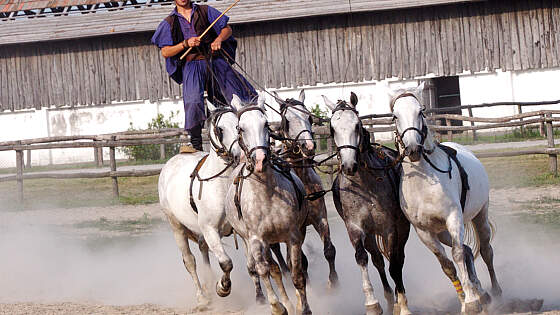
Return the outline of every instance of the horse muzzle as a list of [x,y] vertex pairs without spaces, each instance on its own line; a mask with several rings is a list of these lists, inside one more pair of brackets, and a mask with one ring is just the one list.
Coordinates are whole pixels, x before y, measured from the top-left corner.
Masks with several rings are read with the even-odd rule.
[[357,162],[353,162],[351,163],[347,163],[342,165],[342,172],[346,175],[350,176],[354,176],[356,173],[358,169],[358,164]]
[[423,147],[421,146],[415,146],[414,150],[413,148],[412,150],[410,146],[408,147],[406,147],[404,151],[404,155],[408,157],[411,162],[417,162],[421,159],[423,150]]
[[266,164],[267,158],[267,154],[265,150],[263,149],[257,149],[252,157],[254,162],[255,167],[255,171],[261,173],[265,171]]

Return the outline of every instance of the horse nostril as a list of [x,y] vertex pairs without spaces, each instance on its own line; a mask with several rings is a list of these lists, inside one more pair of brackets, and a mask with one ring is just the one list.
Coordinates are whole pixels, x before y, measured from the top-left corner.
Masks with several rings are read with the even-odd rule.
[[354,163],[352,167],[352,173],[355,173],[356,172],[358,168],[358,164],[356,163]]
[[405,156],[406,155],[410,155],[411,154],[411,150],[410,147],[406,147],[404,151]]

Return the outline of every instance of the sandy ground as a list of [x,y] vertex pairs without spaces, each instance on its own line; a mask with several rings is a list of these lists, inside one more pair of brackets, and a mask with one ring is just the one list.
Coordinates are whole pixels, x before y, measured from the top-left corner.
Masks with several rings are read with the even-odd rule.
[[[70,209],[0,212],[0,250],[5,252],[16,251],[16,255],[7,255],[0,265],[0,314],[183,314],[212,315],[263,314],[268,313],[268,308],[251,306],[253,289],[245,274],[242,255],[235,252],[234,263],[241,265],[232,276],[234,283],[242,283],[243,290],[234,291],[227,302],[219,302],[208,312],[194,312],[192,283],[180,263],[177,250],[158,204],[139,206],[90,207]],[[335,213],[330,218],[334,242],[338,249],[337,262],[340,269],[347,268],[351,270],[340,277],[351,278],[342,284],[344,289],[340,299],[320,305],[323,298],[331,293],[321,288],[326,280],[315,274],[311,274],[310,303],[315,314],[362,314],[360,302],[363,298],[359,283],[349,283],[359,279],[343,226]],[[438,276],[426,300],[421,294],[412,295],[412,290],[425,285],[422,279],[408,281],[411,302],[421,300],[424,306],[413,309],[417,314],[456,314],[453,297],[434,259],[421,246],[409,245],[412,253],[407,252],[407,264],[411,265],[407,273],[424,272],[423,259]],[[527,205],[543,199],[560,199],[560,187],[549,186],[542,188],[523,188],[491,190],[491,212],[494,217],[505,217],[524,212]],[[502,308],[494,313],[507,314],[511,313],[560,315],[560,295],[555,284],[547,296],[538,295],[534,290],[514,290],[518,297],[508,297]],[[326,275],[320,246],[308,246],[303,249],[311,256],[310,265],[322,265],[319,273]],[[147,220],[153,225],[122,229],[118,227],[103,228],[98,222],[133,222]],[[502,255],[500,251],[508,252],[508,237],[516,234],[514,229],[504,233],[504,239],[497,240],[496,256]],[[534,298],[545,298],[545,311],[531,313],[530,306]],[[554,263],[547,260],[547,266],[532,266],[536,272]],[[502,268],[518,268],[507,260]],[[520,285],[514,278],[505,280],[507,284]],[[370,274],[372,282],[379,282],[375,272]],[[558,247],[546,247],[542,252],[555,251]],[[383,300],[382,290],[376,289],[378,299]],[[345,302],[357,306],[350,309],[344,307]],[[318,241],[317,236],[310,236],[311,242]],[[533,238],[539,233],[528,230]],[[419,252],[427,258],[416,258]],[[479,274],[486,274],[485,269],[480,269]],[[525,259],[523,263],[535,265]],[[498,220],[503,226],[507,221]],[[553,240],[560,234],[553,234]],[[189,298],[184,300],[185,292]],[[526,256],[535,254],[531,251]]]

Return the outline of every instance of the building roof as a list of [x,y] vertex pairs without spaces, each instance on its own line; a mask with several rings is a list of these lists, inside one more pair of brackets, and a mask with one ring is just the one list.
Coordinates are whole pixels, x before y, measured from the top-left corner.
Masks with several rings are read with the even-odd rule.
[[[173,0],[126,0],[118,2],[102,2],[98,0],[0,0],[0,45],[77,38],[146,31],[153,31],[161,21],[173,8]],[[228,14],[232,24],[307,17],[313,16],[396,9],[465,2],[473,2],[482,0],[351,0],[347,1],[319,0],[242,0]],[[36,10],[35,14],[20,16],[12,12],[9,16],[5,8],[17,8],[17,10]],[[234,1],[209,1],[208,3],[219,10],[224,10]],[[45,14],[47,8],[51,8],[51,14]],[[76,11],[71,8],[80,6]],[[67,3],[65,8],[59,6]]]

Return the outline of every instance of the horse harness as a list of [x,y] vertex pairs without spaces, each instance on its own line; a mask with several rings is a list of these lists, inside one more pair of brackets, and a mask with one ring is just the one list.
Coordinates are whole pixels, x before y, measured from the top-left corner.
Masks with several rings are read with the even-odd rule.
[[219,144],[215,142],[212,136],[209,137],[212,146],[216,153],[227,162],[226,167],[218,173],[208,178],[200,178],[199,172],[209,155],[206,155],[200,159],[190,176],[190,184],[189,188],[190,196],[190,205],[194,212],[198,214],[198,211],[193,194],[193,187],[195,178],[199,181],[200,187],[199,189],[198,200],[200,200],[202,196],[203,183],[219,177],[229,169],[235,163],[231,151],[234,145],[238,140],[233,141],[228,150],[223,144],[223,131],[217,126],[223,114],[230,112],[234,113],[233,108],[222,108],[212,113],[212,114],[207,121],[210,121],[215,138],[218,139]]
[[[448,161],[449,165],[447,170],[443,170],[439,168],[429,159],[428,155],[432,154],[435,150],[422,150],[422,156],[430,166],[439,172],[448,174],[450,180],[452,177],[452,160],[457,165],[461,179],[461,194],[460,201],[462,210],[464,213],[467,192],[470,188],[468,180],[468,175],[457,157],[457,151],[449,146],[446,146],[440,143],[437,143],[437,147],[447,154]],[[406,132],[411,131],[415,131],[421,135],[421,141],[420,145],[423,146],[428,134],[428,128],[425,120],[424,107],[420,112],[422,119],[422,128],[420,129],[413,127],[406,128],[400,135],[398,131],[395,127],[395,146],[398,148],[400,144],[404,151],[405,146],[403,140],[402,140]],[[391,112],[394,112],[394,105],[397,100],[404,97],[413,97],[420,103],[417,97],[412,93],[403,93],[393,99],[390,105]],[[392,119],[396,119],[395,115]],[[404,153],[401,157],[404,158]]]
[[[238,126],[239,136],[238,140],[240,146],[244,152],[249,164],[245,163],[241,168],[238,174],[234,179],[235,190],[234,203],[236,207],[239,219],[243,218],[240,200],[244,181],[246,179],[254,173],[254,166],[250,157],[253,152],[258,149],[264,149],[267,153],[270,151],[269,146],[257,146],[250,149],[247,147],[243,140],[242,131]],[[271,165],[274,169],[291,182],[296,192],[298,200],[299,210],[301,207],[305,198],[305,193],[300,190],[292,176],[290,169],[282,165],[282,163],[276,162],[276,159],[271,159]],[[257,110],[264,114],[265,114],[262,108],[258,106],[250,106],[244,108],[237,112],[238,119],[246,112]],[[246,175],[243,174],[246,168],[250,172]]]

